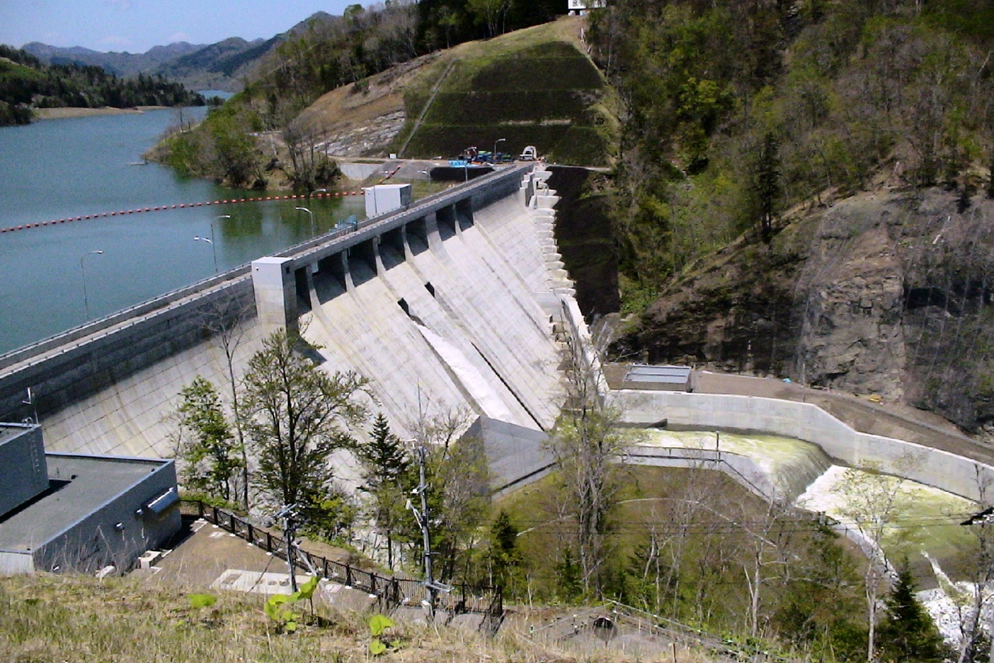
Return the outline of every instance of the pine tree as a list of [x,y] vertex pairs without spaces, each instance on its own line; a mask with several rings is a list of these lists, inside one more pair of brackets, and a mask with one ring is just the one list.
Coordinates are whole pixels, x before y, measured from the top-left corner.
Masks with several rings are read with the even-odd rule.
[[404,517],[404,494],[409,483],[410,460],[400,439],[391,432],[388,421],[380,412],[374,422],[369,441],[356,447],[355,453],[363,468],[362,474],[364,483],[361,489],[370,494],[372,501],[372,518],[386,540],[388,566],[392,571],[394,563],[394,546],[401,521]]
[[915,597],[915,583],[910,571],[906,568],[899,572],[897,582],[886,602],[888,613],[879,633],[879,650],[882,660],[912,661],[925,663],[930,662],[939,662],[944,660],[943,641],[932,619]]
[[514,569],[522,562],[521,554],[517,547],[518,530],[511,521],[509,515],[502,509],[490,527],[490,543],[489,558],[493,585],[501,587],[505,587],[510,579]]
[[756,171],[755,189],[758,199],[758,209],[761,234],[765,242],[770,240],[773,224],[782,194],[780,179],[781,177],[779,155],[779,141],[773,132],[769,131],[765,134],[762,147],[757,160]]
[[382,413],[378,413],[374,422],[369,441],[357,447],[356,454],[364,469],[363,478],[365,482],[364,490],[374,492],[385,484],[399,484],[402,478],[408,473],[410,461],[400,439],[391,432],[388,421]]

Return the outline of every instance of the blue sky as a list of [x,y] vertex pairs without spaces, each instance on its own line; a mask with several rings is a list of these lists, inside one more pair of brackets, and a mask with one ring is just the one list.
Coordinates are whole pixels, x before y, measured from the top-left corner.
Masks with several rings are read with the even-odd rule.
[[182,41],[198,44],[210,44],[229,37],[240,37],[250,40],[261,37],[267,39],[288,29],[318,11],[341,15],[348,4],[355,4],[355,0],[36,0],[0,0],[0,42],[17,47],[35,41],[62,47],[81,46],[99,51],[126,51],[140,54],[153,46]]

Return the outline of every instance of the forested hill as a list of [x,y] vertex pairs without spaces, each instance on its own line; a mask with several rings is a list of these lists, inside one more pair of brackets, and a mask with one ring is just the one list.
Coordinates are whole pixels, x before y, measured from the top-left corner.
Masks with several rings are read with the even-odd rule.
[[690,0],[614,0],[606,10],[590,13],[595,58],[622,95],[627,114],[614,181],[623,267],[630,295],[640,290],[646,301],[664,280],[699,258],[722,248],[748,229],[770,236],[785,212],[805,200],[821,204],[871,188],[883,172],[894,175],[893,185],[919,188],[937,185],[974,191],[983,181],[994,154],[994,5],[987,0],[772,0],[713,2]]
[[611,187],[624,302],[632,314],[616,355],[773,375],[931,410],[994,442],[994,287],[994,179],[994,5],[985,0],[873,0],[724,2],[617,0],[590,19],[596,58],[625,101],[626,119]]
[[78,107],[82,108],[156,106],[205,105],[205,98],[159,76],[154,77],[141,75],[134,79],[122,79],[95,66],[77,65],[45,65],[33,56],[23,51],[0,45],[0,126],[30,123],[33,108]]

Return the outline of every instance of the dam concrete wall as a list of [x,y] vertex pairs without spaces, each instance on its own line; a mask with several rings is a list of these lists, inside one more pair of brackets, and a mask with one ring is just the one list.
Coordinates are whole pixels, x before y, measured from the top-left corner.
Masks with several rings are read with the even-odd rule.
[[317,346],[323,370],[354,370],[371,380],[371,407],[382,410],[399,436],[411,436],[416,419],[457,412],[469,423],[482,416],[536,432],[552,426],[559,401],[558,346],[553,333],[572,290],[550,238],[552,216],[530,205],[526,191],[535,190],[531,169],[516,166],[420,201],[411,207],[314,240],[276,256],[289,281],[259,301],[248,266],[0,358],[0,420],[20,420],[38,415],[50,451],[168,457],[174,455],[175,411],[180,390],[199,375],[211,380],[226,397],[230,393],[228,363],[218,329],[233,341],[232,366],[237,378],[274,325],[299,326],[303,336]]
[[799,439],[819,445],[830,456],[854,467],[869,467],[935,487],[972,500],[980,500],[982,488],[994,481],[994,468],[947,452],[900,440],[858,432],[815,405],[797,402],[747,396],[620,390],[609,393],[610,402],[619,408],[626,424],[648,426],[666,419],[668,426],[696,430],[718,430],[748,433],[763,433]]

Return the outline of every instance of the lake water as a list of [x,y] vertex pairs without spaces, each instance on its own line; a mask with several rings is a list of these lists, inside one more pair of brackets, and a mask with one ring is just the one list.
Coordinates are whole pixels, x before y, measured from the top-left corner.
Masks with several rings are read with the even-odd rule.
[[[301,201],[271,201],[200,207],[111,216],[0,233],[0,354],[85,323],[88,318],[97,318],[215,274],[214,254],[221,272],[304,241],[311,236],[311,216],[294,209]],[[26,126],[0,129],[0,229],[122,211],[256,196],[260,193],[228,190],[206,181],[184,179],[158,164],[140,165],[141,156],[178,117],[177,110],[160,110],[134,114],[42,121]],[[362,197],[314,200],[307,203],[319,234],[352,214],[364,216]],[[182,112],[202,117],[205,109],[186,109]],[[213,225],[214,244],[194,240],[195,236],[211,238]]]

